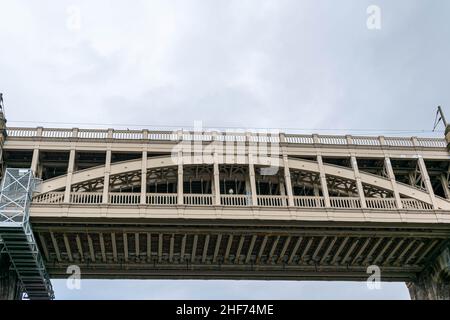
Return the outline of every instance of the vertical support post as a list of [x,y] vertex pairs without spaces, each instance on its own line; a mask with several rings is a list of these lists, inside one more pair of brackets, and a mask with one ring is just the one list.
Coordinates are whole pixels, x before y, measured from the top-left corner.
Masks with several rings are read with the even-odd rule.
[[214,152],[214,156],[213,171],[213,189],[215,201],[215,205],[221,205],[220,192],[220,176],[219,165],[218,156],[217,152]]
[[69,203],[70,201],[71,185],[75,162],[75,149],[71,149],[70,151],[69,158],[68,168],[66,180],[65,190],[64,199],[64,203]]
[[111,158],[111,150],[109,146],[106,152],[105,166],[104,177],[103,193],[102,202],[103,204],[107,204],[109,201],[109,192],[110,178]]
[[259,205],[258,204],[257,198],[256,183],[255,172],[253,160],[253,156],[250,152],[248,155],[249,169],[249,176],[251,195],[252,205],[255,206]]
[[147,152],[145,149],[142,153],[141,175],[141,188],[140,203],[142,204],[146,204],[147,183]]
[[325,203],[325,207],[329,208],[331,205],[329,193],[327,183],[325,171],[323,163],[323,161],[322,157],[319,153],[317,156],[317,161],[319,168],[320,177],[322,192],[324,197]]
[[351,160],[352,170],[353,168],[356,183],[359,197],[360,199],[362,209],[363,208],[367,208],[367,203],[366,205],[364,190],[361,179],[358,166],[356,157],[353,155],[351,155]]
[[37,173],[38,169],[39,153],[39,149],[37,148],[36,147],[33,151],[31,166],[31,169],[35,177],[38,177]]
[[386,172],[391,183],[392,188],[397,207],[398,209],[402,209],[403,207],[400,196],[397,186],[395,175],[393,170],[391,162],[389,157],[386,156],[384,160],[386,171]]
[[426,168],[425,162],[422,156],[420,154],[418,157],[418,163],[422,179],[423,180],[425,184],[426,190],[428,193],[432,204],[434,209],[437,209],[437,206],[435,197],[431,182]]
[[283,155],[284,175],[284,180],[286,185],[286,189],[288,198],[288,205],[291,207],[295,206],[294,205],[293,191],[292,186],[290,172],[288,160],[288,156],[284,153]]
[[183,164],[183,156],[182,151],[179,151],[178,154],[178,172],[177,191],[178,205],[182,205],[184,202],[183,181],[184,183]]

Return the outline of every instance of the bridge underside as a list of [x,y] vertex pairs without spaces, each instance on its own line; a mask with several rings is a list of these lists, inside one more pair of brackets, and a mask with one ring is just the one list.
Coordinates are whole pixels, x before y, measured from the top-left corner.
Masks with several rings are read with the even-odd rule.
[[366,268],[370,265],[380,266],[382,281],[414,281],[418,275],[442,249],[448,238],[450,230],[435,225],[417,227],[394,224],[317,223],[300,221],[283,222],[246,220],[237,221],[225,220],[147,219],[93,219],[88,223],[83,219],[66,218],[63,224],[56,219],[46,218],[34,218],[32,222],[39,246],[45,257],[47,270],[52,278],[66,278],[68,265],[79,265],[82,278],[110,279],[117,278],[227,279],[302,280],[366,280],[369,275]]

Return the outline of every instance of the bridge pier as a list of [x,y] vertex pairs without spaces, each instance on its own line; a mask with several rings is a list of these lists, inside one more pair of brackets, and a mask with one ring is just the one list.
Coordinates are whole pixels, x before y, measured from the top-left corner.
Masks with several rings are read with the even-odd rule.
[[17,275],[15,271],[10,269],[10,260],[8,254],[0,254],[0,300],[20,300],[22,293],[18,284]]
[[441,253],[433,264],[425,270],[417,277],[416,281],[407,283],[407,286],[412,300],[450,300],[450,246]]

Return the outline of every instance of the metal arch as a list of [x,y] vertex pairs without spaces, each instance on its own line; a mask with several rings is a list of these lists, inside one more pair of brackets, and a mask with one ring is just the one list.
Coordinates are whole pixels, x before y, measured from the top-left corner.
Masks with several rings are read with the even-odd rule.
[[[361,182],[367,185],[393,192],[391,181],[387,178],[360,171]],[[88,169],[73,173],[72,180],[72,185],[104,177],[104,165],[90,169]],[[141,170],[142,163],[141,159],[120,162],[111,164],[110,176]],[[333,176],[352,181],[355,181],[354,171],[349,168],[328,164],[323,164],[326,176]],[[431,204],[429,194],[412,186],[407,185],[396,182],[400,194]],[[318,162],[309,160],[288,158],[288,165],[290,169],[320,173]],[[161,157],[147,158],[147,168],[156,168],[177,166],[179,159],[168,156]],[[43,193],[59,190],[65,187],[66,179],[66,174],[43,182],[42,189]],[[266,166],[272,164],[274,159],[260,157],[255,159],[254,165]],[[450,201],[435,197],[439,207],[446,208],[450,207]],[[181,163],[188,165],[185,160],[191,158],[184,156]],[[234,163],[229,163],[225,156],[225,160],[219,164],[236,164]],[[278,166],[282,166],[281,158]]]

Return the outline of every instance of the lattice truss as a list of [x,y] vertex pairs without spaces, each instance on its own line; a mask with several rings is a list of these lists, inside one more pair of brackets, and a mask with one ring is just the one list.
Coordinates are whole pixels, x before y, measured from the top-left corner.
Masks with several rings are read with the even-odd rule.
[[36,187],[38,180],[34,178],[31,169],[23,169],[7,168],[1,184],[0,201],[0,238],[2,245],[2,251],[8,254],[13,268],[16,272],[21,288],[30,299],[52,299],[54,296],[52,286],[33,234],[29,220],[29,207],[31,202],[32,194]]
[[408,174],[409,182],[410,185],[415,186],[422,190],[426,191],[426,187],[424,179],[422,174],[421,173],[418,163],[416,163],[414,170],[409,172]]
[[319,174],[312,172],[296,170],[291,170],[291,183],[293,188],[298,194],[295,195],[311,195],[320,196],[322,193],[320,178]]
[[[296,195],[314,195],[318,196],[322,195],[322,191],[319,173],[297,170],[290,170],[292,186],[295,191]],[[110,185],[109,190],[113,192],[128,191],[136,191],[140,189],[141,181],[141,171],[134,171],[110,176]],[[330,195],[339,196],[358,196],[356,181],[335,176],[327,175],[327,183]],[[153,185],[176,184],[178,177],[178,171],[176,167],[163,167],[147,170],[147,186]],[[220,165],[220,179],[222,183],[234,181],[240,191],[240,185],[244,185],[248,175],[248,168],[244,165]],[[184,172],[183,174],[185,182],[198,181],[202,183],[210,184],[213,178],[213,165],[188,165],[183,168]],[[79,192],[101,192],[104,184],[103,178],[99,178],[72,185],[72,191]],[[256,183],[261,182],[266,182],[279,185],[284,182],[283,172],[282,168],[274,174],[261,174],[261,168],[255,168],[256,178]],[[383,198],[392,196],[392,192],[371,185],[363,184],[364,194],[369,197],[378,197]],[[385,168],[378,173],[386,178],[388,175]]]

